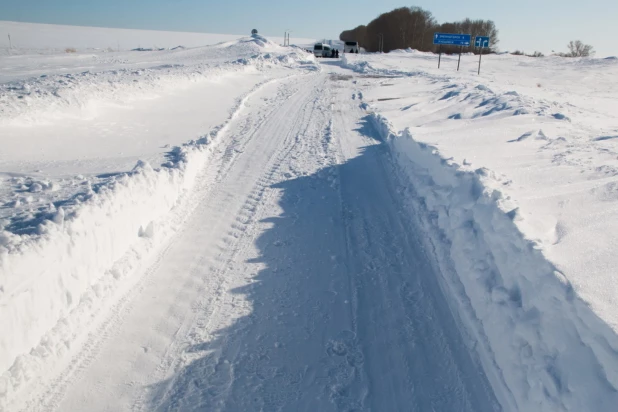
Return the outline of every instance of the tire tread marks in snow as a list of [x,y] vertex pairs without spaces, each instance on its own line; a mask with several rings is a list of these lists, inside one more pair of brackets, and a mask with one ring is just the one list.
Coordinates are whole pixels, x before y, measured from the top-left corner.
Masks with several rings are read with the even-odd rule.
[[[323,72],[283,82],[246,101],[247,109],[233,120],[226,133],[229,144],[218,153],[220,167],[208,191],[150,279],[117,332],[94,362],[104,364],[114,352],[110,344],[124,347],[115,363],[140,380],[106,392],[95,383],[107,377],[85,371],[81,389],[91,395],[81,399],[73,393],[59,406],[64,410],[108,409],[141,411],[266,410],[270,411],[433,410],[481,411],[498,409],[486,379],[464,344],[436,279],[438,275],[416,236],[422,236],[399,200],[397,180],[389,166],[384,148],[372,138],[370,127],[363,123],[364,113],[354,104],[346,87],[334,87]],[[138,325],[140,311],[153,317]],[[143,328],[143,335],[131,338],[135,328]],[[158,307],[147,303],[155,296]],[[112,371],[107,379],[118,380]]]

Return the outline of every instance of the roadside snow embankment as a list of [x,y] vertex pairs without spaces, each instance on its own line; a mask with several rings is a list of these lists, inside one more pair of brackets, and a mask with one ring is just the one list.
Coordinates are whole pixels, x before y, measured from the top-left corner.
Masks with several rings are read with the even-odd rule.
[[370,62],[365,59],[365,55],[348,54],[342,54],[341,65],[342,67],[358,73],[370,76],[375,75],[382,77],[401,76],[413,76],[420,72],[414,71],[404,71],[392,68],[375,68]]
[[206,65],[200,65],[188,67],[178,64],[136,69],[122,68],[106,72],[84,72],[77,74],[61,74],[21,80],[0,84],[0,122],[7,124],[25,124],[42,121],[49,122],[68,117],[92,117],[96,112],[97,107],[104,105],[123,104],[156,97],[158,93],[189,86],[190,84],[217,74],[223,74],[226,70],[210,68]]
[[[231,121],[236,117],[250,95],[280,74],[256,86],[251,92],[239,97],[227,120],[199,139],[171,149],[167,154],[168,162],[156,168],[140,160],[132,171],[104,177],[95,184],[86,181],[77,194],[49,205],[49,210],[36,218],[36,231],[24,233],[12,229],[10,218],[0,221],[0,313],[0,408],[5,407],[18,392],[26,389],[35,378],[58,367],[58,359],[77,350],[86,338],[86,332],[102,320],[96,314],[103,313],[138,281],[133,274],[148,263],[148,259],[176,230],[194,206],[192,191],[199,183],[198,176],[209,158],[214,142],[220,141]],[[70,106],[82,100],[76,96],[92,87],[101,88],[108,96],[131,95],[124,87],[131,89],[131,75],[116,84],[93,75],[95,86],[89,80],[84,87],[78,80],[77,93],[63,99],[62,93],[34,94],[40,103],[33,107],[25,103],[9,113],[31,115],[39,109],[43,110],[49,99],[59,99],[58,106]],[[315,69],[310,57],[290,49],[274,50],[272,45],[265,53],[253,53],[239,63],[232,63],[232,70],[241,67],[251,70],[265,70],[272,66]],[[55,188],[56,182],[33,182],[17,190],[36,192]],[[157,92],[166,80],[151,70],[148,91]],[[195,68],[188,72],[168,67],[172,77],[185,76],[189,79],[204,74]],[[14,90],[2,101],[16,103]],[[4,208],[14,208],[19,205],[4,201]],[[70,95],[72,88],[61,89]],[[269,44],[257,44],[260,49]]]
[[403,174],[411,182],[412,202],[430,236],[430,241],[445,274],[445,287],[457,299],[455,310],[461,311],[463,320],[476,336],[476,347],[496,392],[506,409],[548,411],[562,410],[579,411],[611,411],[618,403],[618,339],[612,329],[592,312],[588,305],[579,298],[564,275],[557,270],[530,241],[525,239],[514,223],[518,218],[517,210],[504,210],[503,196],[491,172],[482,168],[472,172],[464,171],[450,159],[445,159],[435,147],[415,141],[409,129],[396,134],[382,115],[371,114],[375,128],[390,148],[393,157]]
[[35,235],[17,235],[7,232],[0,232],[0,303],[4,309],[0,313],[0,322],[3,332],[0,342],[0,370],[5,371],[0,378],[0,401],[6,401],[25,383],[41,372],[46,359],[58,357],[71,350],[80,334],[101,308],[102,302],[112,294],[149,253],[164,241],[174,230],[186,207],[187,196],[196,183],[196,178],[210,151],[210,147],[206,138],[171,152],[176,159],[165,167],[154,169],[147,163],[139,162],[133,171],[119,175],[100,187],[87,189],[83,201],[67,211],[61,207],[39,226],[39,233]]
[[[152,63],[143,67],[130,67],[143,64],[121,64],[112,70],[57,74],[43,74],[38,77],[17,80],[0,84],[0,124],[23,125],[40,122],[51,122],[68,117],[90,118],[95,116],[99,107],[120,104],[126,104],[155,98],[161,94],[174,90],[187,88],[198,82],[246,70],[262,70],[275,66],[293,68],[316,66],[313,56],[296,49],[283,48],[260,36],[213,46],[193,49],[147,53]],[[224,55],[219,64],[212,64],[208,61]]]

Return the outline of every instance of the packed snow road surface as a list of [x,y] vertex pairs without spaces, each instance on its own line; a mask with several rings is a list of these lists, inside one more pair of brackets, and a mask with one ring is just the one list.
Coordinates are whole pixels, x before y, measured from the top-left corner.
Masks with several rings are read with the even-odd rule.
[[499,410],[498,403],[442,292],[433,256],[423,247],[422,233],[405,212],[394,172],[365,115],[348,93],[338,93],[338,81],[323,73],[291,78],[270,84],[245,101],[246,107],[225,132],[229,141],[219,149],[199,179],[199,203],[184,227],[155,259],[141,281],[114,310],[66,371],[29,405],[27,410],[184,410]]
[[[618,164],[615,59],[532,59],[516,56],[488,56],[482,77],[463,55],[461,72],[447,70],[458,61],[445,56],[443,70],[435,69],[435,55],[408,50],[381,55],[361,54],[317,63],[312,54],[256,35],[210,46],[147,52],[93,52],[0,55],[0,339],[0,411],[402,410],[435,411],[615,411],[618,400],[618,333],[616,265]],[[91,72],[79,69],[90,58]]]

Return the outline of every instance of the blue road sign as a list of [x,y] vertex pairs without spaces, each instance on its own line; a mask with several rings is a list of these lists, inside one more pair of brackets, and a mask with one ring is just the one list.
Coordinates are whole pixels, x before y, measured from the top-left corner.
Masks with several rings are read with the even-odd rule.
[[471,42],[471,35],[467,34],[461,34],[439,33],[434,33],[433,44],[442,45],[449,45],[470,46]]
[[475,39],[475,47],[487,48],[489,47],[490,37],[486,36],[476,36]]

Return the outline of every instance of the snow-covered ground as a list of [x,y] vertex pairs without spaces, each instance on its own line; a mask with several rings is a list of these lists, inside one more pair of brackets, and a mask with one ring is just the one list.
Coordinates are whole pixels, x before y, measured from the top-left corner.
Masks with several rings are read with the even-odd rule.
[[530,58],[506,55],[486,57],[480,77],[476,74],[478,59],[472,56],[463,56],[463,71],[456,73],[456,57],[444,58],[441,70],[437,69],[435,56],[430,54],[400,52],[382,56],[351,56],[347,66],[367,75],[394,75],[399,78],[363,82],[363,101],[390,121],[397,132],[407,129],[413,140],[434,146],[442,157],[462,171],[475,171],[484,167],[482,182],[484,186],[501,193],[500,208],[512,214],[514,223],[527,239],[564,273],[575,288],[602,318],[618,330],[618,313],[616,309],[618,294],[618,281],[613,279],[618,265],[618,255],[612,252],[618,242],[618,212],[616,208],[618,175],[618,59],[598,59]]
[[243,108],[248,97],[270,82],[316,70],[313,56],[295,48],[284,48],[256,35],[209,46],[168,51],[111,53],[24,54],[1,57],[0,112],[0,255],[2,271],[0,285],[2,337],[0,341],[0,368],[3,372],[0,396],[4,405],[36,375],[58,366],[53,361],[86,336],[81,332],[92,316],[114,301],[107,299],[132,283],[121,281],[166,240],[192,207],[188,196],[220,136]]
[[618,341],[615,336],[618,329],[618,255],[613,252],[618,244],[618,92],[618,59],[594,59],[532,58],[512,56],[486,56],[480,77],[477,73],[478,57],[463,56],[461,72],[456,71],[457,57],[444,57],[439,71],[435,55],[409,51],[400,51],[386,55],[347,56],[343,66],[361,75],[355,93],[375,119],[402,169],[411,178],[414,196],[422,198],[418,206],[427,216],[427,225],[438,229],[434,243],[448,245],[444,254],[453,264],[462,298],[490,351],[518,410],[611,410],[618,402]]
[[[105,52],[122,51],[137,49],[151,49],[183,47],[198,47],[236,40],[244,34],[228,34],[177,32],[89,27],[55,25],[4,21],[0,21],[0,31],[2,35],[0,46],[0,54],[22,54],[35,50],[40,54],[47,54],[58,51],[63,52],[67,49],[76,49],[76,51],[101,51]],[[310,39],[291,37],[291,44],[311,44],[315,39]],[[283,37],[269,36],[270,41],[283,45]],[[248,28],[246,35],[250,34],[252,28]],[[10,44],[8,35],[12,36]],[[13,49],[9,50],[11,44]]]
[[[13,32],[30,35],[30,49],[0,55],[0,329],[0,410],[59,411],[104,410],[430,410],[613,411],[618,403],[618,283],[614,278],[616,264],[618,176],[618,61],[609,59],[574,60],[487,55],[479,77],[474,56],[462,56],[462,70],[456,73],[457,58],[445,56],[439,71],[435,55],[406,51],[319,61],[300,48],[284,48],[262,37],[222,38],[223,43],[172,50],[107,52],[76,44],[77,53],[54,52],[66,30],[84,38],[109,40],[110,29],[47,27],[36,34],[30,25],[11,24]],[[131,37],[163,35],[155,32],[121,31]]]

